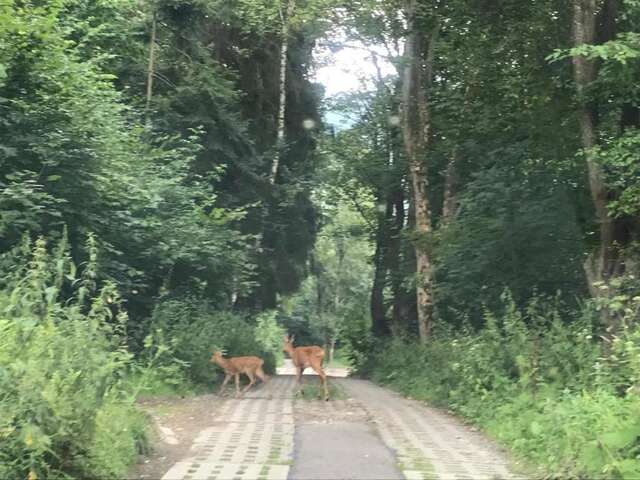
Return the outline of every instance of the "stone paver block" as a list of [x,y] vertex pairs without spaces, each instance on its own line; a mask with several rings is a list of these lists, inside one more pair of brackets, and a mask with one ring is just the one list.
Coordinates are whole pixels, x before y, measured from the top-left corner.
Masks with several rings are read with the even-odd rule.
[[231,463],[209,462],[196,463],[188,462],[178,462],[172,468],[163,478],[163,480],[254,480],[258,479],[263,480],[286,480],[290,466],[276,465],[240,464]]

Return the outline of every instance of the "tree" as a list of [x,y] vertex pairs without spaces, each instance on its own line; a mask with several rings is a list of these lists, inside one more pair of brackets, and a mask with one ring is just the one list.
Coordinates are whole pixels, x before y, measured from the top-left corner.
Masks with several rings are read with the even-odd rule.
[[431,248],[432,220],[427,191],[427,181],[425,158],[429,141],[430,127],[429,108],[426,89],[430,81],[432,73],[434,44],[437,38],[439,26],[434,26],[423,67],[423,48],[424,38],[422,32],[424,26],[418,20],[418,4],[416,0],[409,0],[405,9],[407,20],[407,36],[405,40],[405,66],[402,79],[402,125],[404,144],[409,167],[416,235],[414,240],[416,261],[416,286],[418,321],[420,339],[424,342],[428,340],[431,334],[433,315],[433,265]]
[[[630,37],[620,32],[621,27],[633,25],[640,14],[640,10],[632,1],[624,6],[616,0],[607,0],[599,4],[594,0],[573,0],[572,5],[573,16],[572,21],[573,48],[571,52],[577,99],[577,112],[580,130],[582,149],[586,165],[589,189],[599,233],[597,246],[587,257],[584,266],[589,287],[593,297],[609,296],[610,281],[624,274],[628,264],[628,246],[640,235],[640,223],[636,212],[614,212],[610,207],[622,194],[613,186],[620,181],[609,179],[602,161],[600,147],[608,134],[612,145],[611,136],[621,138],[640,127],[640,109],[636,101],[618,97],[614,104],[618,111],[613,115],[617,120],[617,132],[613,133],[606,118],[611,102],[610,97],[603,99],[595,87],[601,82],[606,84],[612,68],[601,60],[620,62],[623,70],[637,72],[637,61],[639,50],[628,44]],[[616,329],[616,316],[602,308],[602,320],[610,332]],[[618,88],[629,89],[622,74]],[[626,68],[626,58],[632,59],[632,64]],[[631,87],[631,91],[637,91],[637,87]]]

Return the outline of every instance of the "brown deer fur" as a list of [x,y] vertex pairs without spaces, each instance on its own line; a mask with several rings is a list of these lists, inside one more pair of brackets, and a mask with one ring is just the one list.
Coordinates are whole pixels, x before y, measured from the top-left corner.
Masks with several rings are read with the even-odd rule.
[[[212,356],[210,362],[215,363],[223,369],[225,373],[225,378],[220,389],[219,394],[221,394],[231,377],[235,376],[236,396],[244,393],[256,382],[255,377],[261,378],[262,382],[266,382],[268,378],[265,374],[262,368],[264,361],[258,357],[254,356],[248,356],[224,358],[221,352],[217,351]],[[240,393],[239,380],[240,374],[245,374],[249,378],[250,382]]]
[[293,347],[294,337],[285,336],[283,342],[283,349],[291,358],[296,369],[296,377],[298,388],[301,389],[301,377],[303,372],[307,367],[311,367],[320,377],[320,381],[324,391],[324,400],[329,401],[329,394],[327,384],[326,375],[322,367],[324,352],[323,348],[316,346]]

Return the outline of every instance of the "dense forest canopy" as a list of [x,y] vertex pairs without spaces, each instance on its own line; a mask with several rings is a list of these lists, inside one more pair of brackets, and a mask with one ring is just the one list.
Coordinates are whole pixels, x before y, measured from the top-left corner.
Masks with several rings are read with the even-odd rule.
[[[540,413],[539,391],[574,392],[576,403],[594,375],[623,418],[638,405],[630,399],[640,379],[637,324],[640,300],[640,3],[636,0],[360,0],[6,0],[0,3],[0,272],[0,390],[0,438],[1,475],[117,475],[124,469],[99,458],[83,461],[86,446],[108,441],[92,433],[99,415],[122,416],[141,388],[122,378],[172,378],[177,382],[208,383],[215,372],[207,362],[214,346],[236,354],[261,353],[271,367],[279,360],[281,334],[294,332],[299,341],[347,353],[353,367],[404,388],[411,353],[430,366],[415,374],[430,388],[426,397],[492,426],[481,399],[503,405],[522,387],[532,412]],[[318,72],[338,52],[353,51],[354,65],[365,62],[358,87],[327,97]],[[638,472],[637,435],[629,435],[612,457],[569,473]],[[80,367],[83,353],[74,340],[96,348],[90,364],[109,363],[81,388],[49,382]],[[72,415],[54,406],[77,401],[92,406],[64,436],[53,435]],[[533,447],[498,431],[504,441],[528,453]],[[573,461],[564,457],[547,462],[557,471]],[[45,398],[33,393],[33,384],[50,394]],[[24,396],[34,407],[12,404]],[[25,446],[25,434],[42,440]]]

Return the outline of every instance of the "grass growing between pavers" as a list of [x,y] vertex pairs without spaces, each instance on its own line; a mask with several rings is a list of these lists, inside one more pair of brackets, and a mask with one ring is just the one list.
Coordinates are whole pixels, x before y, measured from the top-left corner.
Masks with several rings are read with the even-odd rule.
[[[303,386],[302,392],[296,394],[296,398],[301,399],[306,401],[315,400],[319,398],[323,398],[323,390],[315,377],[314,382],[310,383],[305,379]],[[329,381],[329,392],[330,400],[343,400],[347,398],[347,395],[341,387]]]
[[435,472],[435,468],[427,458],[423,456],[419,449],[415,448],[413,445],[405,443],[403,449],[405,453],[404,455],[399,455],[397,464],[398,468],[403,474],[407,480],[434,480],[438,477]]

